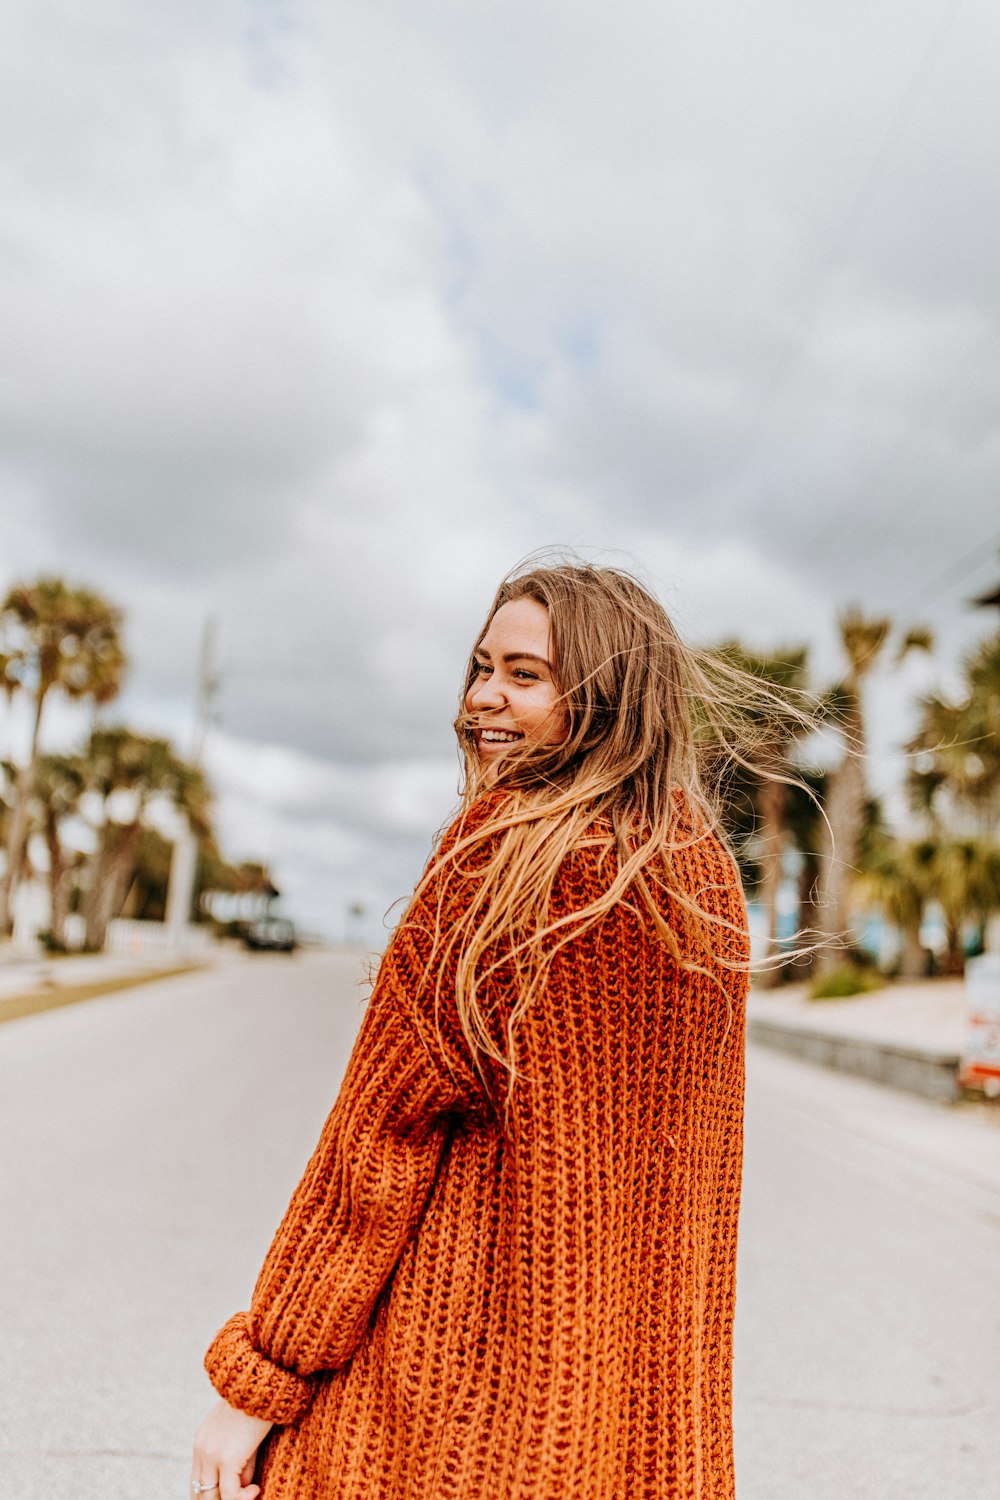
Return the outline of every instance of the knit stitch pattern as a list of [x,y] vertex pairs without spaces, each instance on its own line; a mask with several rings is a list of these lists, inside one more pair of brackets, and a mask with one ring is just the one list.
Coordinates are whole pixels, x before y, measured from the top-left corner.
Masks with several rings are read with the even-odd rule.
[[[207,1352],[206,1367],[217,1390],[234,1406],[275,1422],[258,1470],[265,1500],[726,1500],[734,1498],[731,1383],[736,1241],[742,1154],[745,975],[703,959],[704,973],[685,970],[627,901],[561,948],[517,1031],[518,1076],[506,1114],[490,1100],[505,1093],[505,1075],[478,1076],[457,1023],[452,973],[435,995],[438,905],[446,927],[467,905],[477,874],[452,868],[438,874],[387,947],[337,1101],[263,1265],[248,1312],[229,1320]],[[714,935],[716,950],[746,957],[745,910],[737,872],[719,843],[707,832],[673,854],[674,877],[702,908],[732,926]],[[581,909],[608,888],[612,861],[588,845],[564,859],[552,894],[553,919]],[[501,1019],[512,998],[500,967],[481,998]],[[489,817],[497,797],[490,793],[466,814],[465,829]],[[685,951],[685,921],[664,897],[664,911]]]

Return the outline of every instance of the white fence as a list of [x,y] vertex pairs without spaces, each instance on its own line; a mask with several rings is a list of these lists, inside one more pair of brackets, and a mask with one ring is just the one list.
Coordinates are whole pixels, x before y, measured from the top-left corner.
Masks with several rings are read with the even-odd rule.
[[117,919],[111,921],[108,928],[106,951],[121,954],[156,957],[174,954],[181,957],[189,957],[208,953],[214,946],[214,936],[208,928],[192,924],[177,929],[161,922]]

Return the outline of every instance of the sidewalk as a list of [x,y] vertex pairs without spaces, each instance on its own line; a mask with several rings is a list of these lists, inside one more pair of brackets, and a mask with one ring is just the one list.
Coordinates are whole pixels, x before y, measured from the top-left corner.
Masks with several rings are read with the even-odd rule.
[[149,979],[215,963],[219,955],[214,949],[198,955],[167,952],[139,954],[121,952],[61,955],[30,955],[7,944],[0,947],[0,1023],[42,1010],[97,996],[105,990],[109,993]]
[[0,1023],[26,1015],[115,992],[150,980],[207,968],[215,970],[266,963],[269,956],[251,953],[235,941],[200,940],[173,948],[168,946],[124,947],[98,953],[57,955],[19,951],[10,943],[0,945]]
[[107,952],[51,955],[40,953],[35,955],[15,950],[8,944],[0,947],[0,999],[46,987],[66,987],[117,978],[123,975],[177,966],[179,959],[174,955],[114,953]]
[[748,1007],[748,1035],[751,1041],[792,1053],[824,1066],[856,1074],[930,1098],[952,1101],[959,1097],[955,1077],[963,1045],[966,1020],[966,989],[961,978],[890,984],[882,991],[838,1000],[810,1001],[806,985],[788,986],[775,991],[752,991]]

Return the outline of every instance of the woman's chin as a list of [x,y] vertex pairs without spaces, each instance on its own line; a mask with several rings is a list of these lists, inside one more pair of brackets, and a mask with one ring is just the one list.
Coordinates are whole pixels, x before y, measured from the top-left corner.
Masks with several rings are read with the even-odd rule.
[[480,753],[479,757],[479,765],[481,778],[484,785],[491,786],[496,782],[503,756],[493,755],[484,755]]
[[490,785],[495,782],[504,764],[509,761],[512,746],[508,744],[487,748],[477,745],[477,756],[481,775],[485,784]]

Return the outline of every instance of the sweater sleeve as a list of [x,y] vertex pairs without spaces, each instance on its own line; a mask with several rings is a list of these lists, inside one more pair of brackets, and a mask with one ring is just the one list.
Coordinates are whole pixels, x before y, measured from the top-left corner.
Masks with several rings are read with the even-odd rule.
[[[447,928],[470,897],[468,871],[434,879],[390,941],[337,1098],[314,1153],[267,1254],[247,1312],[237,1314],[218,1332],[205,1357],[206,1370],[219,1393],[233,1406],[280,1425],[295,1421],[308,1407],[318,1373],[344,1366],[361,1342],[378,1299],[421,1219],[455,1116],[484,1106],[479,1080],[452,1016],[438,1015],[435,955]],[[448,965],[442,976],[442,997],[455,982]]]

